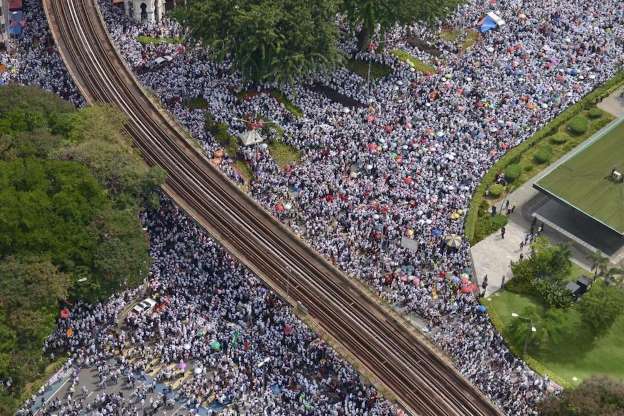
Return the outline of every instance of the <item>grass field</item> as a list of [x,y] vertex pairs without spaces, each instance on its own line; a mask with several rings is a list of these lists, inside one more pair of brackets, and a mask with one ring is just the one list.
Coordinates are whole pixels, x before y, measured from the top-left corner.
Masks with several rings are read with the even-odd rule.
[[269,144],[269,151],[278,166],[282,169],[291,164],[297,163],[301,159],[301,155],[299,151],[295,148],[285,143],[278,141],[274,141]]
[[[566,387],[574,386],[593,374],[605,374],[623,380],[624,377],[624,315],[620,316],[605,335],[593,341],[592,335],[587,334],[580,323],[581,319],[580,313],[573,307],[567,312],[567,316],[579,329],[559,344],[551,347],[547,350],[536,355],[529,354],[527,361],[532,368],[542,374],[546,374],[556,382]],[[505,329],[513,321],[512,312],[521,314],[527,306],[536,306],[541,310],[545,310],[537,299],[510,292],[502,289],[483,301],[487,308],[494,323],[500,332],[505,336]],[[592,274],[574,265],[568,279],[574,280],[581,275],[588,275]],[[516,353],[521,353],[521,347],[512,347]]]
[[436,73],[436,68],[429,64],[413,56],[405,50],[395,49],[391,53],[401,61],[405,62],[412,67],[417,71],[429,75]]
[[619,124],[609,131],[601,138],[565,162],[545,177],[538,181],[537,186],[581,211],[605,224],[619,233],[624,235],[624,184],[614,182],[609,179],[610,171],[614,168],[624,173],[624,121]]
[[164,37],[146,36],[137,36],[136,40],[140,43],[145,45],[150,44],[178,44],[182,43],[183,39],[182,37]]

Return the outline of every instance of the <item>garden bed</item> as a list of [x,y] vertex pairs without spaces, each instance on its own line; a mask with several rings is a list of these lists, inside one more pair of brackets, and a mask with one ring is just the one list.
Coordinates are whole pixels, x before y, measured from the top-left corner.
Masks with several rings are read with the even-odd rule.
[[283,142],[276,140],[269,144],[269,151],[272,157],[278,166],[282,169],[289,165],[299,162],[301,159],[301,153],[295,148]]
[[429,54],[435,57],[440,57],[442,54],[442,52],[434,46],[423,40],[415,36],[408,36],[405,40],[409,45],[420,50]]
[[413,56],[405,50],[396,49],[391,52],[391,54],[401,61],[406,63],[419,72],[427,75],[431,75],[436,72],[436,68],[433,66]]
[[[576,385],[586,378],[597,373],[609,375],[624,380],[624,316],[620,316],[605,335],[597,338],[582,328],[541,352],[537,353],[529,353],[525,360],[534,370],[543,375],[547,375],[556,382],[566,388]],[[543,313],[546,309],[539,299],[504,290],[500,290],[481,302],[488,308],[488,312],[493,323],[505,338],[510,348],[516,355],[521,356],[523,352],[523,345],[514,345],[507,336],[509,326],[514,320],[512,313],[520,314],[528,307],[535,307]],[[566,321],[561,325],[577,325],[580,320],[580,314],[573,305],[565,311]],[[591,274],[574,264],[567,280],[576,280],[579,276]]]
[[183,37],[170,37],[162,36],[164,37],[150,36],[141,35],[136,37],[136,40],[143,45],[147,45],[151,44],[155,45],[162,44],[179,44],[183,42]]
[[[601,118],[591,118],[589,112],[596,108],[595,105],[624,83],[624,71],[621,71],[610,80],[587,95],[577,103],[570,107],[552,120],[543,128],[519,145],[510,150],[491,167],[485,175],[473,194],[468,213],[465,220],[464,229],[466,237],[473,245],[479,241],[474,236],[482,234],[475,231],[479,223],[479,208],[482,204],[487,191],[495,181],[498,174],[504,172],[507,167],[512,164],[519,164],[522,168],[521,174],[512,184],[508,191],[512,191],[547,167],[549,163],[556,160],[586,139],[614,118],[603,111]],[[580,114],[590,119],[590,126],[586,133],[572,137],[567,130],[568,121]],[[546,163],[535,163],[535,155],[544,144],[550,146],[550,161]],[[567,136],[564,143],[558,143],[554,140],[560,132]]]

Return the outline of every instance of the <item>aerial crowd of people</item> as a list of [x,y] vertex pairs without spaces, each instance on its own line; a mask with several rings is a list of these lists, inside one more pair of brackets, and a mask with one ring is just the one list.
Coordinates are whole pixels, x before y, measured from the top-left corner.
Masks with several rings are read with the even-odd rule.
[[[453,358],[458,369],[509,415],[531,415],[546,391],[558,387],[513,356],[479,304],[478,294],[461,290],[463,277],[470,272],[469,246],[447,247],[445,237],[452,234],[462,235],[463,219],[473,191],[488,168],[510,148],[519,144],[562,111],[609,78],[621,67],[624,48],[624,3],[616,1],[469,0],[443,25],[468,34],[488,11],[495,11],[507,24],[479,37],[475,45],[466,49],[419,24],[394,28],[383,37],[384,51],[357,52],[355,38],[345,33],[339,47],[350,56],[390,67],[389,75],[371,82],[344,68],[290,85],[247,86],[227,62],[217,63],[202,47],[178,44],[141,44],[137,35],[181,37],[185,31],[169,19],[153,25],[133,22],[108,0],[99,0],[112,40],[142,83],[150,89],[203,146],[205,151],[235,181],[248,184],[251,195],[346,273],[365,282],[384,299],[427,322],[428,335]],[[186,366],[201,370],[184,380],[179,390],[193,408],[212,400],[252,414],[395,414],[399,411],[358,379],[357,373],[293,315],[292,311],[166,200],[161,211],[146,213],[143,220],[150,233],[153,262],[149,292],[164,302],[161,313],[126,319],[124,333],[94,332],[98,325],[114,327],[117,316],[132,296],[122,294],[101,305],[80,308],[49,338],[49,351],[71,350],[74,364],[93,365],[122,355],[119,365],[124,375],[153,371],[157,380],[165,380]],[[84,104],[56,53],[38,0],[25,0],[28,27],[23,38],[12,42],[19,53],[0,57],[9,64],[8,80],[43,86],[80,105]],[[279,167],[265,143],[240,148],[236,155],[222,155],[221,143],[206,129],[206,118],[228,125],[228,133],[235,136],[249,127],[251,120],[263,120],[268,129],[262,129],[268,140],[282,141],[302,155],[299,161]],[[399,48],[437,68],[433,74],[422,74],[390,53]],[[233,161],[243,159],[253,172],[253,180],[245,179]],[[302,111],[302,116],[293,113],[275,96],[277,90]],[[104,401],[113,415],[125,400]],[[65,325],[72,325],[76,335],[67,339]],[[189,107],[190,100],[201,100],[204,105]],[[156,58],[166,56],[171,60],[157,65]]]

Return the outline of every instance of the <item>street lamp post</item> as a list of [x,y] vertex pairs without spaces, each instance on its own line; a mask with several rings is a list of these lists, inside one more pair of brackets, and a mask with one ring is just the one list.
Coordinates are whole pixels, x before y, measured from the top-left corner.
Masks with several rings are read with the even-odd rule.
[[525,338],[523,350],[523,358],[525,358],[527,354],[528,344],[531,335],[537,331],[531,319],[526,317],[521,316],[518,314],[514,312],[512,312],[511,316],[515,318],[521,319],[526,321],[529,323],[531,331]]

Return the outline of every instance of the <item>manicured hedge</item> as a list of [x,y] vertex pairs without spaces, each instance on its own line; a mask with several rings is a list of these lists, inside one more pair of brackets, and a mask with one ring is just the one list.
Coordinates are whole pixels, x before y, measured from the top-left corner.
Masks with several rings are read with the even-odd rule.
[[589,118],[593,119],[597,119],[602,117],[603,113],[602,112],[599,108],[593,108],[589,110],[588,113]]
[[521,175],[522,169],[520,165],[516,163],[512,163],[505,168],[504,176],[507,181],[512,182],[516,180]]
[[588,119],[580,115],[577,115],[571,119],[567,126],[568,130],[572,133],[576,135],[581,135],[585,133],[589,126]]
[[488,193],[490,197],[497,198],[504,192],[504,186],[500,184],[494,184],[490,185],[488,189]]
[[533,156],[533,159],[535,163],[540,164],[546,163],[551,161],[552,156],[552,152],[549,147],[545,146],[543,146],[537,150]]
[[611,94],[617,88],[624,83],[624,71],[619,71],[616,75],[604,84],[585,96],[584,98],[561,113],[547,124],[546,126],[517,146],[511,149],[488,170],[475,190],[464,223],[464,230],[466,238],[473,243],[478,214],[478,208],[482,201],[486,191],[490,185],[495,181],[497,173],[502,171],[511,163],[519,158],[521,154],[544,138],[555,133],[562,125],[585,109],[589,109],[604,98]]
[[568,139],[568,135],[562,132],[559,132],[550,137],[550,141],[555,144],[561,144],[565,143]]

